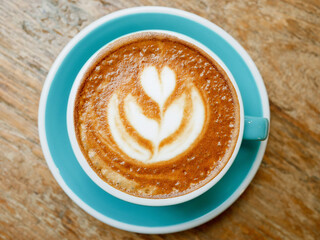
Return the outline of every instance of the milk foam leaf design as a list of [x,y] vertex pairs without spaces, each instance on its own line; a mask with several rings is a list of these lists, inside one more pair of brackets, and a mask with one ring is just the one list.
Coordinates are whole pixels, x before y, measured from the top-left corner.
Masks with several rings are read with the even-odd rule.
[[118,146],[124,153],[133,158],[142,161],[146,161],[150,159],[151,155],[150,151],[139,145],[135,139],[127,132],[125,127],[122,122],[119,111],[119,102],[117,94],[113,94],[109,102],[108,111],[107,113],[108,117],[108,122],[110,130],[114,140]]
[[169,136],[175,132],[179,127],[181,123],[183,116],[185,101],[185,95],[183,95],[177,99],[169,106],[165,112],[160,124],[156,121],[145,116],[141,108],[130,93],[126,98],[124,103],[125,111],[126,115],[134,129],[144,138],[149,140],[155,143],[161,141]]
[[175,157],[189,149],[190,147],[199,136],[203,128],[205,120],[205,109],[202,98],[198,90],[194,86],[191,90],[192,112],[188,117],[187,123],[184,129],[175,139],[172,143],[164,146],[160,149],[158,155],[162,162],[163,161],[171,159]]
[[[145,92],[154,102],[158,104],[160,112],[160,120],[155,120],[144,115],[143,108],[138,104],[137,100],[132,94],[128,94],[123,101],[126,120],[138,135],[152,143],[152,149],[147,149],[147,147],[141,145],[137,139],[137,136],[133,137],[124,126],[122,117],[120,115],[118,98],[122,96],[116,92],[112,96],[108,105],[108,122],[113,139],[120,149],[131,158],[147,163],[159,162],[169,160],[188,150],[201,133],[204,124],[205,116],[205,107],[200,92],[192,83],[189,90],[187,90],[174,100],[169,105],[164,108],[166,102],[173,92],[176,85],[176,77],[174,72],[168,67],[164,67],[159,74],[156,68],[152,66],[144,69],[140,77],[140,81],[142,88]],[[164,140],[170,136],[172,137],[169,143],[160,145]],[[186,108],[189,108],[186,115]],[[177,133],[176,136],[172,134]]]
[[153,142],[156,141],[157,136],[159,131],[159,126],[158,122],[145,116],[141,108],[137,103],[135,98],[130,94],[125,98],[125,99],[124,103],[125,113],[131,124],[136,131],[144,138],[149,140]]
[[161,123],[160,136],[160,141],[168,137],[172,134],[178,129],[181,124],[183,116],[184,111],[185,99],[185,95],[182,95],[181,97],[177,99],[169,106],[165,112]]
[[172,93],[174,89],[176,84],[175,74],[169,67],[165,66],[161,72],[161,78],[159,78],[158,72],[156,68],[152,66],[150,67],[145,68],[141,75],[141,79],[140,79],[142,87],[146,94],[157,103],[158,103],[160,108],[162,108],[167,99]]

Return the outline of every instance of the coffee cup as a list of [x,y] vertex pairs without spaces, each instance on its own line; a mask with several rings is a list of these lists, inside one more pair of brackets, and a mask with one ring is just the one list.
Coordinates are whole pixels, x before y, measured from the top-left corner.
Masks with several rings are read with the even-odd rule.
[[70,93],[67,111],[67,125],[70,141],[77,160],[85,172],[97,185],[110,194],[122,200],[141,205],[156,206],[172,205],[188,201],[204,193],[217,183],[229,169],[236,157],[243,139],[250,140],[264,140],[268,133],[268,120],[260,117],[244,116],[242,98],[235,80],[225,64],[210,49],[193,39],[176,32],[153,30],[133,33],[121,37],[109,43],[96,52],[85,64],[77,75]]

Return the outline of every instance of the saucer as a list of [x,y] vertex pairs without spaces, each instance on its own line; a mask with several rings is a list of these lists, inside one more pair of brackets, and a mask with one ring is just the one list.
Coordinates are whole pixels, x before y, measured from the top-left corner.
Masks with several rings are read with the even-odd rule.
[[116,198],[107,193],[93,183],[80,166],[72,150],[67,131],[66,120],[66,113],[68,98],[73,82],[82,66],[98,49],[114,39],[129,33],[144,30],[166,30],[178,32],[193,38],[211,49],[227,66],[233,74],[242,95],[245,115],[264,117],[270,120],[269,104],[266,90],[262,79],[253,61],[239,43],[223,30],[214,24],[196,15],[180,10],[161,7],[138,7],[115,12],[99,19],[87,27],[72,39],[58,56],[51,69],[44,84],[40,100],[38,121],[40,141],[46,161],[53,175],[66,194],[78,205],[88,213],[103,222],[117,228],[140,233],[168,233],[180,231],[195,227],[212,219],[229,207],[243,192],[249,184],[260,166],[268,140],[260,142],[256,141],[243,141],[236,159],[228,171],[218,183],[204,194],[190,201],[178,205],[159,207],[141,206],[126,202]]

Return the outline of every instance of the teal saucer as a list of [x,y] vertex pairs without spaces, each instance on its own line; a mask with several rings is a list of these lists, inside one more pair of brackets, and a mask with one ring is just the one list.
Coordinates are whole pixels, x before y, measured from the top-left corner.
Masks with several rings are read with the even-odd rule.
[[120,200],[110,195],[93,183],[80,166],[72,150],[67,133],[66,118],[66,112],[69,93],[77,74],[83,65],[98,49],[114,39],[126,34],[137,31],[153,29],[175,31],[186,35],[202,43],[214,52],[225,63],[232,73],[239,87],[243,99],[245,115],[263,117],[270,119],[268,98],[263,81],[254,63],[242,47],[227,33],[212,23],[196,15],[179,10],[159,7],[141,7],[119,11],[106,16],[91,24],[72,39],[59,55],[52,67],[45,82],[41,96],[39,110],[39,132],[41,144],[48,165],[56,180],[71,199],[88,213],[105,223],[124,230],[145,233],[167,233],[185,230],[199,225],[215,217],[227,208],[237,199],[250,183],[261,163],[267,142],[249,141],[243,141],[238,155],[230,169],[216,185],[204,194],[191,201],[173,206],[157,207],[140,206]]

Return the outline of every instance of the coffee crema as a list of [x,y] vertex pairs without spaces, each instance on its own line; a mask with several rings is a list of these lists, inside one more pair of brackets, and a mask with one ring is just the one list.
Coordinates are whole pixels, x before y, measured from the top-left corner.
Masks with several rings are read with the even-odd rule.
[[206,53],[193,44],[164,33],[144,32],[122,38],[106,46],[94,60],[84,75],[75,99],[74,120],[76,136],[82,152],[92,169],[107,183],[117,189],[135,196],[147,198],[167,198],[180,196],[195,190],[212,180],[223,168],[231,157],[238,138],[240,121],[239,104],[235,90],[223,69]]

